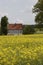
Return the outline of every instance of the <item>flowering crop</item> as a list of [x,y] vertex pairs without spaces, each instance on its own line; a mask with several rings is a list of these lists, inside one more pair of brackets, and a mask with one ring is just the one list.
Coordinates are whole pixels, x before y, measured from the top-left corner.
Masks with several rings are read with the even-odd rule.
[[43,65],[43,33],[42,35],[38,34],[40,35],[21,35],[17,36],[19,35],[11,36],[0,36],[0,65]]

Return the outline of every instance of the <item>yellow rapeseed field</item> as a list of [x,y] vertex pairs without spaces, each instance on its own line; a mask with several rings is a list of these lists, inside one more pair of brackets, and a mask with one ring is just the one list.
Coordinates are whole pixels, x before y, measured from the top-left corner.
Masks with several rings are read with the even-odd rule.
[[0,65],[43,65],[43,34],[35,34],[33,35],[18,35],[12,36],[14,35],[4,36],[0,36]]

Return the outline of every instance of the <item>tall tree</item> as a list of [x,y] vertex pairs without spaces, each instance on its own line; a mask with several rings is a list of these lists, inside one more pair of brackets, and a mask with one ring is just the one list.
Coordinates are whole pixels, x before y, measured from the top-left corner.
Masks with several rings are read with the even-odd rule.
[[6,35],[7,35],[7,30],[8,18],[5,16],[1,18],[1,34]]
[[35,18],[35,22],[38,24],[43,24],[43,0],[38,0],[36,4],[34,5],[33,12],[34,13],[36,14]]

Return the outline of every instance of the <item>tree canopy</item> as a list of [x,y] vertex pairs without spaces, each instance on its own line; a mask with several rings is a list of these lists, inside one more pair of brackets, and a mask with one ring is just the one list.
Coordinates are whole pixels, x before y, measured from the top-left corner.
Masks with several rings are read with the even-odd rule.
[[34,5],[33,12],[34,13],[36,14],[35,18],[35,22],[38,24],[43,24],[43,0],[38,0],[36,4]]

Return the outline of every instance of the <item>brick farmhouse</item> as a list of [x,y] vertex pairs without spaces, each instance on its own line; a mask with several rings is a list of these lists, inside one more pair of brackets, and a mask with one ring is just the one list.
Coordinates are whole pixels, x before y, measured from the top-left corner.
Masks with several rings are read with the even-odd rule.
[[23,25],[21,24],[8,24],[8,35],[13,34],[22,34],[23,30]]

